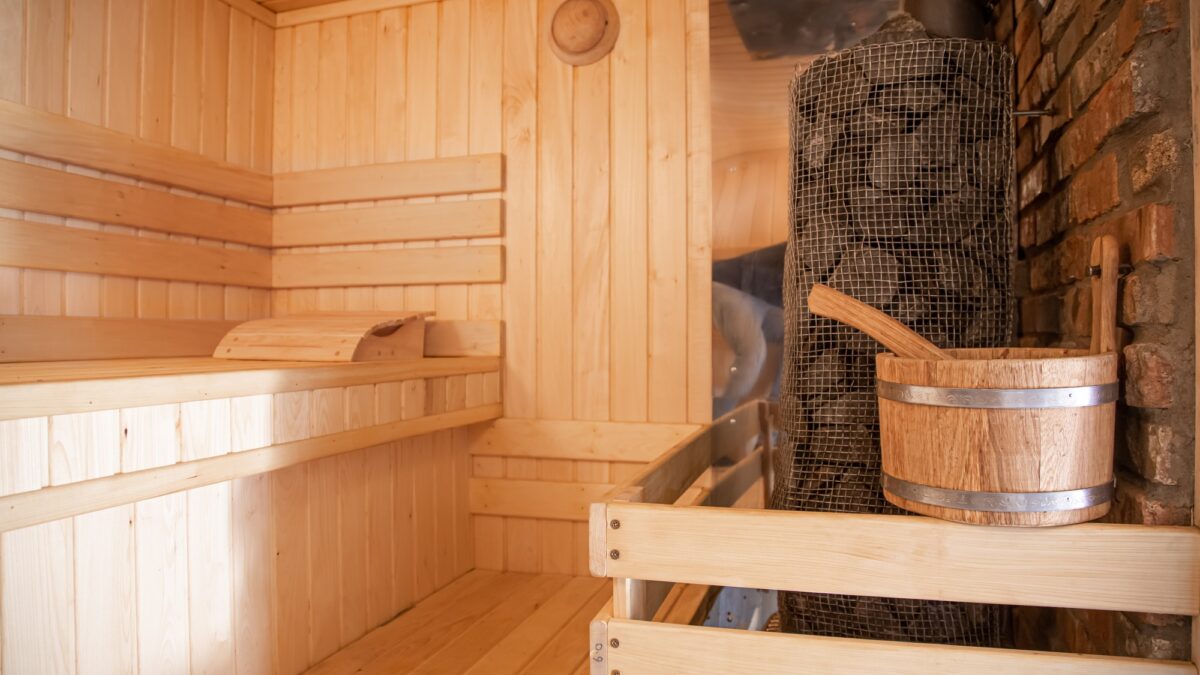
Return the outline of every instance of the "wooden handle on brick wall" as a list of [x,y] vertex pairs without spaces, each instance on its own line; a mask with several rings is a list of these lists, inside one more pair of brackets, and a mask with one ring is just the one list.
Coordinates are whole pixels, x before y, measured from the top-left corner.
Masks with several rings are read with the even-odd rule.
[[867,334],[901,357],[931,360],[953,360],[953,357],[898,321],[879,310],[823,284],[816,284],[811,290],[808,299],[808,306],[812,313],[853,327]]
[[1090,352],[1097,354],[1116,351],[1118,343],[1117,324],[1117,287],[1120,261],[1119,246],[1115,237],[1111,235],[1104,235],[1094,240],[1090,254],[1092,309]]

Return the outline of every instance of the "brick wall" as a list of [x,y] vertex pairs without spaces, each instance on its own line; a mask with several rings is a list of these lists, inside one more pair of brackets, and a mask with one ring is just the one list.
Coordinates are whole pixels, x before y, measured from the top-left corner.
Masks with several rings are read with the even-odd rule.
[[[1124,388],[1118,419],[1117,444],[1118,496],[1108,521],[1157,525],[1186,525],[1191,523],[1193,415],[1192,189],[1186,0],[1003,0],[995,33],[1017,56],[1018,110],[1049,109],[1052,115],[1019,119],[1017,139],[1020,327],[1021,341],[1028,345],[1089,345],[1091,300],[1086,269],[1091,243],[1101,233],[1117,234],[1130,270],[1122,280],[1118,317],[1122,327]],[[1019,647],[1169,658],[1188,658],[1190,646],[1185,618],[1109,612],[1021,610],[1017,618]]]

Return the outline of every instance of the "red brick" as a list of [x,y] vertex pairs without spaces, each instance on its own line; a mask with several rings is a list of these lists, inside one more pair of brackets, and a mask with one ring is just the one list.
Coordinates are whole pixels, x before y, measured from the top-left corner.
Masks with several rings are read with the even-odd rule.
[[1116,37],[1117,27],[1113,24],[1103,31],[1080,57],[1070,73],[1068,82],[1072,90],[1072,102],[1077,109],[1087,107],[1087,101],[1112,73],[1124,55],[1117,53]]
[[1177,258],[1174,233],[1174,211],[1170,206],[1162,204],[1149,204],[1122,216],[1116,224],[1116,228],[1120,235],[1120,239],[1128,245],[1130,252],[1130,261],[1135,264],[1146,261],[1158,262]]
[[1161,178],[1174,176],[1180,168],[1180,150],[1178,141],[1168,132],[1163,132],[1140,139],[1132,154],[1130,170],[1131,182],[1134,192],[1139,193],[1156,183]]
[[1042,159],[1037,162],[1019,178],[1019,208],[1023,210],[1031,204],[1039,196],[1045,192],[1047,186],[1048,174],[1046,160]]
[[1156,525],[1191,525],[1191,510],[1185,506],[1175,506],[1155,497],[1144,488],[1129,481],[1118,481],[1112,512],[1108,520],[1115,522],[1133,524]]
[[1062,31],[1074,16],[1079,4],[1079,0],[1056,0],[1040,23],[1040,27],[1044,44],[1049,45],[1058,41]]
[[1060,74],[1066,71],[1079,47],[1091,33],[1098,18],[1098,10],[1105,0],[1080,0],[1078,9],[1063,31],[1061,38],[1057,40],[1055,49],[1056,59]]
[[1175,486],[1180,484],[1181,479],[1186,480],[1190,469],[1182,454],[1182,450],[1187,446],[1186,442],[1174,428],[1166,424],[1156,423],[1130,423],[1125,425],[1127,445],[1130,457],[1140,476],[1156,484]]
[[[1026,42],[1034,34],[1040,39],[1041,12],[1037,2],[1030,2],[1014,9],[1017,14],[1016,26],[1011,35],[1014,44],[1023,49]],[[1040,42],[1031,46],[1040,50]]]
[[1022,214],[1018,221],[1019,241],[1019,245],[1023,248],[1030,248],[1036,245],[1036,237],[1037,231],[1036,212],[1030,210],[1030,212]]
[[1179,14],[1176,0],[1128,0],[1123,4],[1116,22],[1116,44],[1123,55],[1132,50],[1138,36],[1174,30],[1179,24]]
[[1040,31],[1035,23],[1033,28],[1023,41],[1018,41],[1016,69],[1018,90],[1020,89],[1028,79],[1041,58],[1041,48]]
[[1126,363],[1126,374],[1125,399],[1128,406],[1140,408],[1171,408],[1176,401],[1174,396],[1176,361],[1165,347],[1150,343],[1136,343],[1126,346],[1123,351]]
[[1091,168],[1077,172],[1068,188],[1068,222],[1072,225],[1080,224],[1091,220],[1109,211],[1120,203],[1117,162],[1115,155],[1109,154],[1099,159]]
[[1084,113],[1068,126],[1057,145],[1055,155],[1058,169],[1066,175],[1095,155],[1102,141],[1114,130],[1134,117],[1136,111],[1133,81],[1132,62],[1126,61],[1100,89],[1088,104]]
[[1163,325],[1170,324],[1174,318],[1174,309],[1176,305],[1176,272],[1174,264],[1163,267],[1145,264],[1140,266],[1123,280],[1120,307],[1120,321],[1125,326],[1137,326],[1155,324]]

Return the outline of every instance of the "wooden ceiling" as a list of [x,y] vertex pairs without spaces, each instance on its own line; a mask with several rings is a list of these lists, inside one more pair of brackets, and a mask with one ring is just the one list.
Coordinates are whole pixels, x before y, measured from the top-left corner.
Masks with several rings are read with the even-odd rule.
[[745,49],[725,0],[710,0],[712,113],[714,161],[743,153],[788,147],[788,87],[793,72],[798,64],[810,61],[813,57],[790,56],[765,60],[755,60]]
[[342,0],[255,0],[260,4],[274,12],[281,12],[312,7],[340,2]]

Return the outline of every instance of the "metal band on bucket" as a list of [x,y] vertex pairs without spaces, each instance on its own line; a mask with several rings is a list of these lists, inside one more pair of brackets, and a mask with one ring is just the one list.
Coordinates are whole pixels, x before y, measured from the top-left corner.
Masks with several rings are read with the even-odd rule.
[[977,511],[1011,513],[1056,512],[1082,509],[1106,503],[1112,499],[1115,489],[1115,482],[1081,489],[1046,492],[998,492],[966,491],[929,486],[900,479],[882,472],[882,485],[885,490],[903,499],[928,505],[970,511]]
[[938,387],[904,384],[880,380],[877,384],[877,393],[880,398],[904,403],[920,405],[961,408],[1009,409],[1033,409],[1089,407],[1115,402],[1120,394],[1117,382],[1098,385],[1067,387],[1024,389],[995,389]]

